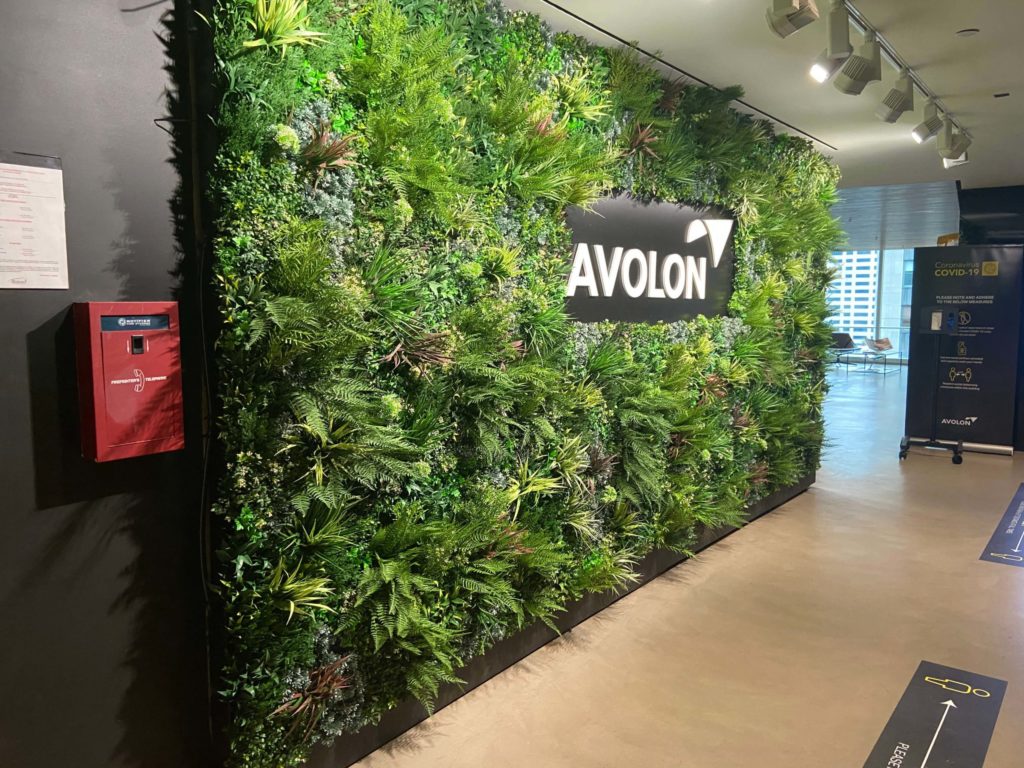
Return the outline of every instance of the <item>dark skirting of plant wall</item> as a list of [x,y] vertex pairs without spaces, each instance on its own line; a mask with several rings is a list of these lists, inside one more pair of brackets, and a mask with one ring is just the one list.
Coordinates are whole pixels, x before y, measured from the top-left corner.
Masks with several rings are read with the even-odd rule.
[[[566,610],[555,622],[557,631],[541,623],[536,624],[497,644],[459,671],[463,684],[447,684],[440,689],[434,708],[438,711],[563,634],[687,559],[688,555],[660,548],[644,556],[634,567],[640,579],[622,589],[590,594],[566,606]],[[311,768],[343,768],[351,765],[400,736],[430,715],[420,702],[411,698],[386,714],[377,725],[367,727],[314,750],[307,764]],[[815,480],[813,473],[793,486],[782,489],[757,502],[746,511],[745,522],[752,522],[807,490]],[[738,529],[730,527],[703,530],[693,548],[696,554]]]
[[[322,0],[242,3],[222,0],[203,16],[213,34],[219,149],[210,174],[209,199],[215,210],[214,273],[222,327],[216,346],[218,437],[224,459],[214,512],[219,532],[217,594],[223,624],[216,687],[226,708],[228,765],[275,768],[305,761],[313,745],[372,726],[414,696],[428,705],[457,689],[458,671],[497,646],[527,648],[566,615],[644,578],[654,551],[692,551],[703,531],[738,525],[751,508],[814,473],[821,449],[825,349],[831,342],[824,293],[837,228],[829,213],[838,173],[808,145],[730,108],[740,89],[718,90],[666,81],[630,50],[605,50],[488,0]],[[565,211],[613,193],[731,211],[736,221],[734,291],[725,316],[655,324],[573,322],[563,307],[571,244]]]

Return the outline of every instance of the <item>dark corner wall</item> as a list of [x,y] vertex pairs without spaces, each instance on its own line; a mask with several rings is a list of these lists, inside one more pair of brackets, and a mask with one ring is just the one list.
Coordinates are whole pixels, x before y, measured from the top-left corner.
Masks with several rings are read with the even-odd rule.
[[[1024,245],[1024,186],[999,187],[959,190],[962,242],[966,245]],[[1018,391],[1016,407],[1014,448],[1024,451],[1024,313],[1022,313],[1021,344],[1018,360]]]
[[964,245],[1018,245],[1024,243],[1024,186],[959,189],[959,200],[961,219],[961,230]]
[[[208,713],[206,643],[201,572],[201,479],[196,314],[176,270],[191,268],[176,246],[175,229],[189,230],[174,201],[178,181],[168,129],[186,124],[153,121],[169,114],[166,37],[175,18],[173,1],[0,0],[0,150],[60,156],[63,161],[70,282],[68,291],[0,290],[0,755],[0,765],[15,768],[202,768],[211,764]],[[169,300],[182,300],[189,450],[98,466],[80,459],[69,306],[79,300]]]

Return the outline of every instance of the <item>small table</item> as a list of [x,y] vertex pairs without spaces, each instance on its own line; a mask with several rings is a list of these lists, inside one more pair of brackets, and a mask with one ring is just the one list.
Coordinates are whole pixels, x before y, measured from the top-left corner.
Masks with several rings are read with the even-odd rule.
[[863,347],[857,350],[833,350],[836,354],[836,363],[844,363],[849,371],[850,364],[856,364],[861,366],[859,370],[866,373],[874,373],[885,375],[894,372],[899,372],[900,365],[888,366],[887,362],[890,357],[896,355],[896,349],[874,350],[867,347]]

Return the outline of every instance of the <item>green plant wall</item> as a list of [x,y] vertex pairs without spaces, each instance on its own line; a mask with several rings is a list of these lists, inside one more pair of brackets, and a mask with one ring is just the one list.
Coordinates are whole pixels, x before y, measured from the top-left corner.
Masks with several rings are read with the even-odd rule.
[[[270,767],[300,763],[312,745],[372,723],[410,694],[428,703],[466,660],[534,621],[550,621],[568,601],[630,582],[636,560],[656,548],[686,550],[701,527],[738,523],[745,506],[816,468],[822,439],[827,260],[838,233],[829,212],[838,172],[808,145],[730,108],[739,89],[720,91],[665,80],[629,50],[604,50],[488,1],[221,0],[207,21],[213,29],[221,100],[216,120],[221,144],[210,190],[217,213],[216,270],[223,322],[215,353],[219,374],[219,435],[227,461],[215,509],[221,530],[218,593],[226,623],[219,693],[230,706],[230,765]],[[575,324],[562,311],[571,247],[563,212],[613,192],[730,209],[737,216],[737,278],[729,316],[662,325]]]

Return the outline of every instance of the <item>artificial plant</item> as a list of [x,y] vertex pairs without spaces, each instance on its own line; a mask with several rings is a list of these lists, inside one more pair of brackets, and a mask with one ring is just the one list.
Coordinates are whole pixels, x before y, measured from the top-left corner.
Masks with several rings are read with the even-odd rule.
[[[702,526],[737,525],[746,506],[816,468],[822,439],[827,264],[838,231],[829,213],[838,173],[806,143],[730,108],[738,94],[666,80],[629,49],[605,50],[488,0],[320,0],[277,2],[219,0],[211,16],[221,100],[215,117],[221,142],[210,191],[217,211],[216,273],[223,323],[217,346],[219,435],[227,460],[215,509],[222,532],[218,592],[226,622],[219,693],[230,706],[230,765],[267,768],[300,763],[312,744],[368,725],[411,694],[428,703],[468,659],[534,621],[550,622],[569,600],[630,582],[637,560],[659,546],[685,551]],[[657,325],[574,323],[562,309],[571,242],[564,211],[612,193],[730,209],[737,218],[735,289],[728,316]]]

